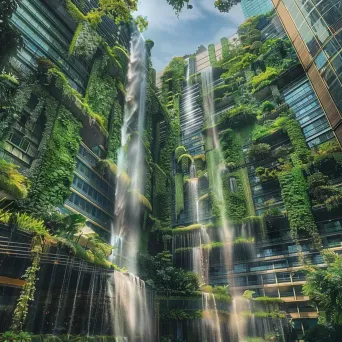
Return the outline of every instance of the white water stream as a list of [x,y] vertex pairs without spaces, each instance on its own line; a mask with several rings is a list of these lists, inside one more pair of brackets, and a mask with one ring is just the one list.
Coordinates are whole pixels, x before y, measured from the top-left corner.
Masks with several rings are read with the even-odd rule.
[[[136,32],[132,35],[126,87],[125,105],[123,123],[121,130],[121,146],[118,151],[118,168],[115,198],[115,209],[116,223],[115,228],[112,233],[112,239],[113,245],[122,251],[123,240],[129,247],[125,249],[126,253],[125,257],[129,259],[133,267],[136,262],[136,253],[138,249],[139,235],[140,204],[138,201],[138,196],[130,195],[128,191],[132,193],[136,192],[142,194],[144,193],[145,167],[145,152],[143,142],[143,134],[145,126],[146,108],[145,109],[146,97],[146,56],[145,41],[142,35]],[[132,269],[133,273],[137,270]]]
[[[118,151],[118,168],[115,198],[115,210],[116,224],[112,231],[111,241],[116,250],[115,256],[127,258],[130,262],[130,270],[136,274],[136,257],[140,235],[141,205],[135,193],[144,195],[145,173],[145,150],[143,141],[146,113],[146,95],[147,63],[145,41],[142,35],[137,32],[132,35],[126,87],[125,105],[123,123],[121,130],[121,146]],[[145,283],[132,273],[125,274],[114,271],[113,276],[107,280],[107,294],[110,304],[112,329],[117,337],[123,341],[132,341],[137,338],[148,341],[152,340],[151,331],[151,321],[148,310]],[[123,244],[128,245],[125,249]]]

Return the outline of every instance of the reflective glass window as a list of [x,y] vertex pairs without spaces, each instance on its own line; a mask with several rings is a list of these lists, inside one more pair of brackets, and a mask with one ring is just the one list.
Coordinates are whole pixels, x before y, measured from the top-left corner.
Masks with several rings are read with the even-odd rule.
[[335,55],[340,48],[338,42],[333,38],[324,46],[324,50],[327,56],[330,58]]
[[337,76],[342,76],[342,55],[340,54],[338,54],[331,62],[332,65],[336,72]]
[[333,83],[332,82],[336,77],[336,76],[333,70],[330,66],[327,66],[324,71],[322,75],[324,80],[329,84]]
[[327,58],[324,52],[320,52],[322,53],[319,53],[317,57],[315,58],[315,62],[318,69],[321,69],[327,62]]

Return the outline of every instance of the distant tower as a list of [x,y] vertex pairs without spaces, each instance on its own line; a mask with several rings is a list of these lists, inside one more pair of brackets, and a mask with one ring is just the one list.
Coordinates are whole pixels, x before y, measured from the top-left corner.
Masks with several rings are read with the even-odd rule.
[[242,0],[241,3],[242,9],[245,19],[258,15],[265,14],[273,9],[274,7],[271,0]]

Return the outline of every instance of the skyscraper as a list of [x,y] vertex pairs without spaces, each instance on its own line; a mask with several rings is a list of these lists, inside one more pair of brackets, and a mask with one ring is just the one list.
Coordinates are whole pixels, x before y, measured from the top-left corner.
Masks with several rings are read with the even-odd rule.
[[297,52],[305,70],[309,77],[327,115],[331,125],[340,143],[342,142],[342,119],[341,115],[342,107],[342,101],[341,97],[342,87],[341,81],[342,75],[342,56],[341,52],[342,42],[342,10],[340,1],[329,0],[323,1],[303,1],[273,0],[276,10],[280,17]]
[[245,19],[247,19],[254,16],[264,14],[272,10],[273,6],[271,0],[242,0],[241,3],[243,13],[245,17]]

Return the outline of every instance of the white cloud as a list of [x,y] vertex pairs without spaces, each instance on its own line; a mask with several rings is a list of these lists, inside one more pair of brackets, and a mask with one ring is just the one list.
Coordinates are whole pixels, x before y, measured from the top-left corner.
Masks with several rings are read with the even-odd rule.
[[147,17],[149,24],[149,28],[144,34],[145,37],[154,41],[155,45],[152,52],[152,56],[154,68],[158,71],[163,70],[173,57],[188,54],[195,53],[199,45],[207,46],[211,43],[219,44],[221,37],[228,37],[236,33],[237,28],[244,20],[240,5],[233,7],[230,13],[220,13],[214,6],[214,0],[193,0],[193,10],[184,8],[178,19],[171,6],[165,0],[140,0],[138,12],[135,14]]

